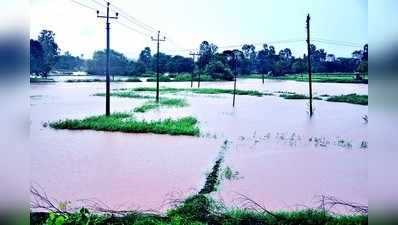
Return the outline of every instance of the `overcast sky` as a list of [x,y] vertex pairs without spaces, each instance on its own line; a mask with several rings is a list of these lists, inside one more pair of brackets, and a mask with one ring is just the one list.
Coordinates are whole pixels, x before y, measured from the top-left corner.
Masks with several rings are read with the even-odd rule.
[[[311,13],[311,34],[317,47],[339,56],[350,56],[352,52],[359,48],[352,45],[362,45],[368,42],[368,4],[366,0],[250,0],[110,0],[110,4],[122,9],[121,15],[127,14],[136,18],[148,25],[165,33],[168,40],[161,44],[161,51],[171,54],[187,55],[188,51],[179,51],[183,49],[190,49],[197,48],[204,39],[219,46],[228,46],[249,43],[272,43],[278,51],[282,48],[288,47],[292,49],[294,55],[301,56],[306,50],[306,39],[305,21],[307,13]],[[30,38],[36,38],[41,30],[48,29],[56,32],[56,40],[62,52],[69,51],[75,55],[83,54],[86,58],[91,56],[95,50],[104,49],[106,41],[105,24],[104,19],[97,19],[95,11],[79,5],[70,0],[31,0],[30,17]],[[157,43],[151,41],[150,36],[155,34],[136,25],[124,17],[120,17],[118,21],[140,31],[140,33],[135,32],[113,21],[111,25],[111,48],[123,53],[132,58],[137,58],[140,51],[148,45],[154,52]],[[105,8],[99,4],[105,4],[105,0],[73,0],[104,12]],[[331,40],[335,44],[317,43],[315,39],[322,39]],[[289,43],[282,43],[286,40],[298,41]],[[257,49],[262,47],[258,44]]]

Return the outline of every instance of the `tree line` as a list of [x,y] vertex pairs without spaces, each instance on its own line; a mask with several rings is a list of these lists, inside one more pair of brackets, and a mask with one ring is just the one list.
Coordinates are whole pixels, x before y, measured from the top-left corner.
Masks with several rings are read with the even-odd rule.
[[[294,74],[305,73],[307,70],[307,57],[304,53],[303,57],[294,57],[291,50],[287,48],[281,50],[277,53],[275,47],[271,45],[264,44],[261,49],[257,50],[255,46],[251,44],[245,44],[241,49],[227,50],[220,52],[218,46],[207,41],[203,41],[199,47],[199,57],[197,61],[193,62],[192,58],[178,55],[173,56],[164,53],[152,54],[151,50],[148,46],[142,50],[137,60],[133,60],[129,59],[121,53],[113,50],[110,51],[110,74],[138,76],[156,71],[158,58],[159,58],[159,67],[160,73],[190,73],[195,72],[206,73],[215,79],[226,80],[232,80],[235,73],[242,76],[252,74],[267,74],[271,76],[283,76],[289,74]],[[37,40],[30,40],[31,60],[30,58],[31,74],[39,75],[46,77],[50,71],[85,71],[89,74],[96,75],[104,75],[106,63],[106,50],[96,51],[91,59],[85,60],[81,57],[72,56],[68,51],[60,56],[60,50],[54,39],[55,35],[52,31],[43,30],[40,34]],[[368,45],[366,44],[363,48],[353,52],[351,58],[337,57],[333,54],[329,54],[323,49],[319,49],[314,45],[310,46],[312,69],[313,73],[348,73],[359,72],[363,74],[368,72]]]

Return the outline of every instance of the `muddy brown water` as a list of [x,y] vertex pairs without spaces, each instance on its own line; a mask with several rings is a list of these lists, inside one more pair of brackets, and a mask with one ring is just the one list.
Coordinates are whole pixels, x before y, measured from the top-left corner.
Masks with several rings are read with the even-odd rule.
[[[239,194],[243,194],[272,209],[279,210],[295,209],[299,205],[316,207],[316,195],[327,195],[348,201],[366,204],[368,195],[367,154],[367,126],[362,117],[368,114],[368,107],[343,103],[333,103],[315,100],[315,116],[310,120],[307,113],[307,100],[285,100],[276,96],[255,97],[247,96],[237,96],[237,108],[232,108],[232,95],[209,96],[178,93],[177,97],[186,98],[191,106],[180,109],[162,109],[143,114],[137,114],[137,118],[152,119],[193,115],[200,121],[201,137],[174,136],[146,134],[129,134],[105,132],[56,130],[43,126],[45,122],[68,118],[78,118],[103,114],[105,98],[91,96],[95,93],[104,92],[105,83],[58,83],[48,84],[31,84],[31,175],[32,183],[40,185],[48,195],[61,201],[72,201],[77,205],[85,203],[80,200],[94,200],[114,209],[153,209],[162,211],[168,208],[170,200],[185,197],[198,191],[203,185],[206,175],[219,153],[222,143],[226,140],[233,142],[225,155],[223,168],[228,167],[239,174],[237,179],[224,179],[214,197],[222,200],[229,206],[238,206],[242,203]],[[268,81],[263,85],[260,80],[238,80],[238,88],[271,92],[286,91],[305,94],[308,88],[306,83],[290,81]],[[369,86],[358,84],[338,84],[316,83],[313,88],[318,95],[325,94],[334,95],[354,93],[367,94]],[[112,111],[118,112],[131,110],[145,101],[139,99],[111,98]],[[113,89],[155,85],[151,83],[115,83],[111,85]],[[233,82],[204,83],[201,87],[233,88]],[[163,83],[162,86],[188,88],[190,82],[178,83]]]

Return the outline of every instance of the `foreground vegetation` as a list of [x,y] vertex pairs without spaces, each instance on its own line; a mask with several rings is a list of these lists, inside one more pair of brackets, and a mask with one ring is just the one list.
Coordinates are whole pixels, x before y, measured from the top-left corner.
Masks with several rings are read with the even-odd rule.
[[338,216],[319,210],[308,210],[289,212],[270,212],[264,209],[258,211],[243,209],[228,209],[207,195],[197,194],[189,198],[167,211],[165,215],[161,215],[146,213],[132,212],[117,216],[105,213],[99,214],[91,213],[86,209],[82,209],[75,213],[31,213],[31,225],[72,225],[76,224],[93,225],[207,225],[205,224],[214,225],[364,225],[368,224],[368,215],[362,215]]
[[152,110],[158,108],[162,107],[175,108],[188,106],[188,104],[186,100],[182,99],[173,99],[163,98],[165,99],[160,99],[159,102],[153,101],[148,101],[143,104],[143,105],[138,107],[134,109],[134,112],[144,113]]
[[353,94],[349,94],[347,95],[333,96],[327,99],[327,101],[332,102],[342,102],[354,104],[364,105],[368,105],[368,95],[361,95]]
[[174,120],[173,119],[169,119],[154,121],[144,121],[146,120],[139,121],[134,118],[132,114],[126,113],[115,113],[108,117],[104,116],[95,116],[82,119],[68,119],[50,123],[50,127],[57,129],[82,130],[89,130],[132,133],[151,133],[158,134],[181,135],[197,136],[200,132],[197,125],[198,121],[192,117],[186,117]]

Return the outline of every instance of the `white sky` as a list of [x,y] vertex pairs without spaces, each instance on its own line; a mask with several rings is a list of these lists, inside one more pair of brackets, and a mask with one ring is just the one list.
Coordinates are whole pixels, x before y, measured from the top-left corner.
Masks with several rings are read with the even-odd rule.
[[[164,32],[171,41],[167,41],[161,44],[161,52],[185,55],[190,52],[173,51],[179,49],[188,49],[197,48],[202,41],[206,40],[220,46],[270,42],[283,40],[300,39],[304,42],[295,43],[274,44],[278,52],[281,48],[290,47],[296,56],[305,53],[306,45],[304,41],[306,37],[305,24],[306,15],[310,12],[312,19],[312,37],[363,44],[368,43],[368,11],[367,0],[249,0],[114,0],[110,0],[111,4],[123,9],[128,14],[151,26]],[[84,54],[86,58],[91,56],[95,50],[104,49],[106,41],[104,19],[97,19],[95,11],[85,8],[69,0],[31,0],[30,15],[30,38],[36,38],[42,29],[48,29],[56,32],[56,40],[62,51],[69,51],[75,55]],[[149,46],[154,52],[156,45],[149,38],[126,28],[112,21],[111,28],[111,48],[123,53],[132,58],[137,58],[139,53],[144,47]],[[350,56],[357,47],[329,45],[314,42],[318,48],[325,48],[328,53],[333,53],[339,56]],[[105,0],[74,0],[104,12],[104,8],[94,1],[105,4]],[[124,18],[117,20],[150,35],[156,35],[142,29]]]

